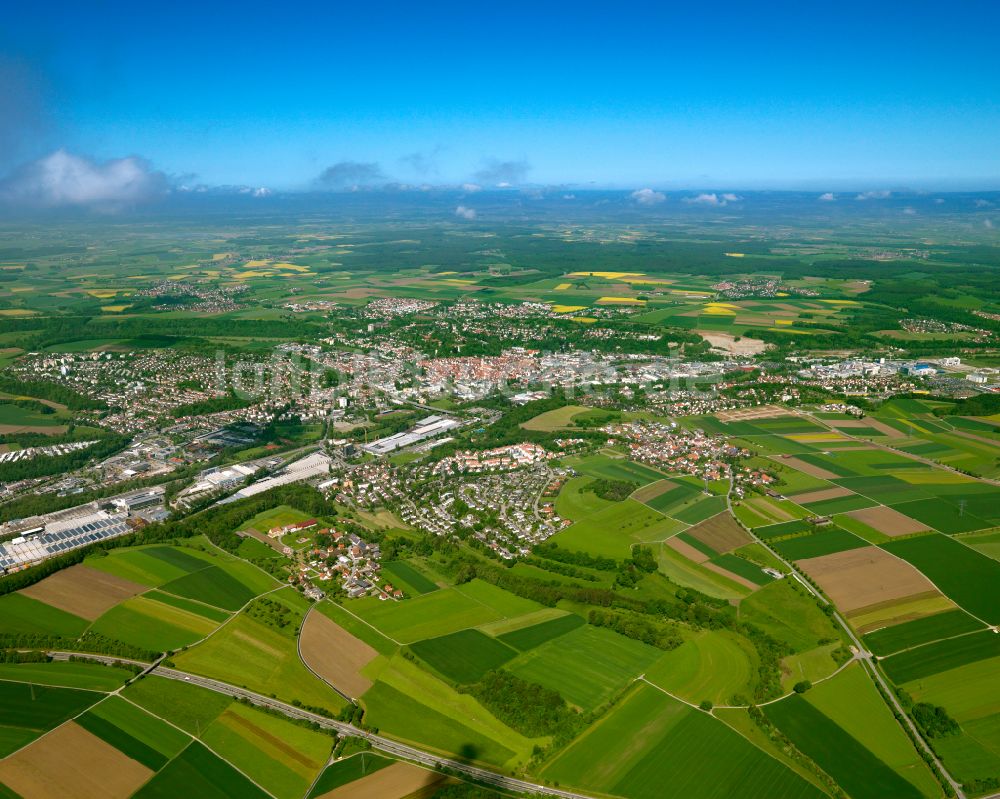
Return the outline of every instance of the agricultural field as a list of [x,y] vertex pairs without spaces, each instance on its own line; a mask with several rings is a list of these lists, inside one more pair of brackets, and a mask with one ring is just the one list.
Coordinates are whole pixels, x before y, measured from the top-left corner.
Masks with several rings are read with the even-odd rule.
[[[654,798],[665,795],[698,796],[721,799],[735,795],[773,797],[777,799],[803,799],[824,796],[822,792],[716,719],[676,700],[649,684],[639,682],[611,712],[543,768],[542,775],[563,784],[636,799]],[[621,735],[623,729],[642,731],[641,735]]]
[[287,629],[276,629],[256,619],[244,611],[204,641],[174,657],[177,668],[246,687],[267,695],[274,694],[288,702],[298,701],[338,712],[344,705],[342,697],[312,674],[300,660],[297,645],[297,634],[308,603],[290,589],[283,589],[281,594],[273,594],[272,598],[290,606],[292,625]]

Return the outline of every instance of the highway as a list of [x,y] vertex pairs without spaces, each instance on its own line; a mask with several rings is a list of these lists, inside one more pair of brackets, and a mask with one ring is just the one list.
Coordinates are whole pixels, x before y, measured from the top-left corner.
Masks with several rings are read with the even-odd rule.
[[199,686],[218,693],[247,700],[253,704],[274,710],[290,717],[313,722],[326,729],[333,730],[342,735],[359,737],[368,741],[373,748],[394,756],[420,764],[432,769],[445,768],[465,775],[479,782],[512,792],[560,797],[564,799],[592,799],[586,795],[518,779],[460,761],[449,759],[366,731],[347,723],[316,714],[277,700],[227,683],[154,664],[102,655],[53,651],[47,653],[55,660],[67,660],[71,657],[80,657],[109,664],[124,663],[142,668],[146,674],[154,672],[158,676]]

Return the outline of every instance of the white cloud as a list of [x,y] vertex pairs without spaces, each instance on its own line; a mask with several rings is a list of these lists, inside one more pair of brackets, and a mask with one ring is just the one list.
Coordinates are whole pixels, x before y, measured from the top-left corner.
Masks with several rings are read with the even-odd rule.
[[873,190],[871,191],[866,191],[858,194],[855,199],[863,201],[866,200],[888,199],[891,195],[891,191],[885,190]]
[[994,228],[994,224],[991,219],[986,219],[983,223],[985,227],[989,229],[993,229]]
[[738,201],[742,199],[741,197],[733,193],[724,193],[722,196],[722,200],[725,202],[734,202]]
[[95,205],[115,205],[144,201],[167,192],[167,181],[163,173],[154,170],[142,159],[134,156],[101,162],[94,161],[60,149],[36,161],[26,164],[0,184],[0,198],[27,204],[48,206]]
[[685,202],[694,204],[715,205],[725,204],[725,201],[720,199],[716,193],[702,193],[694,197],[683,198]]
[[974,202],[975,207],[980,208],[991,207],[992,203],[989,201],[981,198],[977,198]]
[[482,186],[478,184],[474,183],[461,183],[461,189],[466,192],[471,193],[478,192],[482,190]]
[[659,204],[665,201],[666,197],[664,193],[655,191],[650,188],[643,188],[633,192],[630,196],[635,202],[641,205],[651,206]]
[[463,205],[459,205],[455,210],[455,215],[460,218],[466,220],[475,220],[477,215],[476,210]]
[[907,206],[903,209],[902,213],[906,215],[916,215],[918,211],[912,207]]
[[818,196],[818,200],[826,202],[831,202],[836,200],[835,195],[831,192],[827,192]]

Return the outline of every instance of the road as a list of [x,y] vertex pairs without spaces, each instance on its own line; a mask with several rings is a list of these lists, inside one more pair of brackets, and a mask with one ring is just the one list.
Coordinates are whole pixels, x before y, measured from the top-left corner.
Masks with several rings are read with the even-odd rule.
[[[921,750],[929,756],[932,761],[955,791],[957,799],[966,799],[961,784],[954,779],[937,756],[919,733],[913,721],[900,704],[893,689],[889,686],[873,663],[873,658],[835,608],[832,617],[846,634],[858,652],[857,658],[869,674],[878,684],[894,710],[901,718]],[[824,604],[831,604],[798,571],[796,567],[763,541],[733,513],[732,494],[735,483],[730,473],[730,485],[726,497],[728,510],[733,518],[755,541],[762,545],[787,568],[790,574]]]
[[472,778],[479,782],[512,792],[560,797],[564,799],[592,799],[586,795],[525,781],[460,761],[450,759],[377,735],[344,722],[325,717],[260,694],[219,681],[154,664],[102,655],[55,651],[47,653],[55,660],[67,660],[71,657],[83,657],[108,664],[125,663],[143,668],[145,674],[154,672],[158,676],[199,686],[218,693],[247,700],[253,704],[274,710],[289,717],[313,722],[326,729],[335,730],[338,734],[363,738],[375,749],[434,769],[445,768]]

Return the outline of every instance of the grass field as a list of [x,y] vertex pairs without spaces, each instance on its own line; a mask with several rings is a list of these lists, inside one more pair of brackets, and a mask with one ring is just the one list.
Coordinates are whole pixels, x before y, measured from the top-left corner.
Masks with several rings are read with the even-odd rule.
[[757,626],[775,638],[788,644],[798,653],[815,648],[821,640],[837,639],[839,635],[834,624],[802,586],[790,579],[782,579],[765,586],[740,602],[740,618]]
[[218,566],[210,566],[164,584],[160,589],[164,592],[191,599],[231,611],[238,610],[259,592],[241,582]]
[[96,692],[49,686],[0,681],[0,757],[5,756],[86,709],[104,696]]
[[76,718],[76,723],[129,757],[156,772],[190,743],[190,737],[128,702],[113,696]]
[[853,663],[831,679],[818,683],[804,695],[807,701],[882,761],[914,785],[926,796],[937,796],[941,790],[935,779],[884,701],[870,678],[859,663]]
[[425,594],[437,590],[438,586],[431,580],[405,561],[393,561],[382,564],[382,572],[383,580],[390,581],[402,588],[406,593],[415,594]]
[[686,635],[684,643],[675,650],[665,653],[645,671],[646,679],[674,695],[696,704],[706,699],[715,704],[728,704],[735,695],[752,696],[758,661],[757,653],[747,639],[728,631],[705,631]]
[[49,663],[0,664],[0,679],[32,683],[36,685],[58,686],[96,691],[114,691],[132,676],[132,672],[100,664],[63,661],[53,661]]
[[194,741],[179,756],[173,760],[135,795],[136,799],[174,799],[178,796],[196,796],[200,799],[228,799],[235,796],[247,799],[265,799],[268,795],[230,765],[216,756],[200,743]]
[[327,761],[334,739],[329,735],[298,726],[284,719],[273,716],[251,707],[234,703],[216,718],[202,736],[204,743],[279,799],[296,799],[304,795]]
[[615,458],[602,454],[584,456],[583,458],[568,458],[566,463],[579,473],[590,477],[637,482],[641,485],[647,484],[664,478],[664,474],[649,467],[621,458]]
[[614,694],[656,661],[662,654],[661,650],[619,635],[606,629],[592,627],[588,625],[574,630],[526,652],[506,665],[505,669],[526,680],[538,683],[559,692],[569,702],[586,710],[592,710],[609,700]]
[[567,786],[636,799],[658,799],[665,796],[729,799],[736,796],[747,799],[819,799],[823,793],[719,721],[702,712],[690,708],[647,684],[639,684],[610,712],[543,768],[541,776]]
[[498,636],[501,641],[519,651],[527,651],[566,634],[586,624],[583,618],[574,614],[566,614],[543,622],[504,633]]
[[796,537],[772,542],[772,546],[784,557],[788,560],[797,560],[822,556],[866,546],[867,542],[847,531],[836,527],[824,527],[809,535]]
[[623,559],[630,556],[632,547],[637,542],[649,540],[661,540],[681,526],[664,519],[660,513],[633,500],[627,499],[590,514],[552,537],[551,542],[564,547],[587,552],[595,555]]
[[552,432],[571,425],[573,417],[579,414],[588,412],[592,410],[584,406],[574,405],[567,405],[538,415],[520,425],[527,430],[546,432]]
[[449,754],[457,754],[466,759],[501,765],[513,758],[515,753],[487,736],[470,728],[426,705],[391,686],[377,681],[364,697],[368,721],[381,730],[402,740],[425,745]]
[[4,633],[33,633],[63,636],[78,636],[87,628],[88,621],[65,611],[54,607],[20,593],[15,592],[0,597],[0,616]]
[[836,780],[853,799],[882,799],[889,796],[900,799],[917,799],[922,796],[921,792],[842,728],[810,703],[802,695],[796,694],[779,702],[767,705],[763,709],[765,714],[794,744]]
[[[387,686],[413,699],[441,716],[442,723],[446,721],[471,730],[483,739],[511,752],[518,761],[526,763],[530,756],[534,741],[516,732],[498,720],[470,695],[461,693],[414,662],[398,655],[381,663],[373,663],[371,669],[365,672],[371,674],[378,670],[378,685]],[[370,709],[368,693],[361,700]]]
[[306,669],[299,659],[295,639],[244,615],[240,615],[222,628],[206,641],[176,656],[174,660],[178,668],[238,685],[242,685],[266,695],[274,694],[286,701],[298,700],[304,703],[324,707],[335,713],[343,706],[343,699]]
[[990,631],[983,631],[948,640],[937,641],[898,653],[882,660],[881,664],[887,675],[897,684],[902,684],[983,660],[1000,657],[1000,636]]
[[139,596],[116,606],[99,618],[91,627],[94,632],[156,652],[168,651],[192,644],[206,636],[218,627],[218,623],[205,617],[171,605]]
[[196,735],[208,728],[209,724],[233,702],[232,698],[194,685],[151,675],[132,683],[123,693],[124,697],[147,710],[152,714],[162,718],[191,734]]
[[967,611],[991,624],[1000,624],[1000,563],[944,535],[933,534],[889,542],[882,545],[887,551],[910,562],[923,573],[946,595]]
[[870,650],[877,655],[884,656],[909,648],[967,633],[983,628],[983,624],[959,609],[955,609],[870,632],[863,637]]
[[401,602],[381,602],[373,598],[364,598],[350,603],[349,611],[363,619],[391,639],[400,643],[410,643],[427,638],[437,637],[499,619],[504,617],[491,607],[473,601],[453,588],[433,592],[419,597]]
[[362,778],[390,765],[395,761],[377,754],[369,752],[360,752],[353,755],[337,761],[328,766],[317,780],[309,795],[310,799],[320,796],[328,792]]
[[449,680],[459,684],[473,684],[489,671],[496,669],[517,655],[517,651],[499,640],[488,636],[476,629],[468,629],[440,637],[416,642],[410,645],[410,649],[433,669]]

